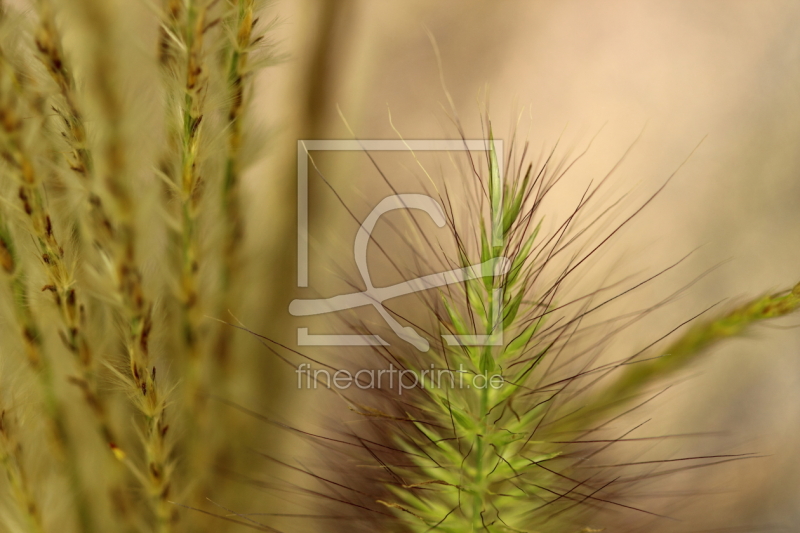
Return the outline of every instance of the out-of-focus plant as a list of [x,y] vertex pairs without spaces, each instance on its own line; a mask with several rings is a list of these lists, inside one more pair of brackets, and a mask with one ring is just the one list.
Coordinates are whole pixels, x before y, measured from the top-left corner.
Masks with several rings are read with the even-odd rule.
[[[2,5],[0,25],[0,193],[0,257],[2,261],[4,325],[9,333],[2,338],[3,365],[24,375],[3,385],[29,390],[33,386],[36,409],[25,410],[28,418],[47,420],[48,448],[25,454],[28,425],[17,424],[16,403],[2,406],[2,456],[17,511],[4,513],[10,531],[196,531],[196,512],[181,520],[176,502],[202,505],[219,481],[221,465],[216,463],[232,429],[230,417],[221,411],[206,409],[208,394],[224,394],[245,369],[235,368],[229,331],[203,318],[241,305],[243,210],[239,200],[241,176],[253,156],[241,146],[250,126],[246,117],[256,71],[276,60],[262,3],[254,0],[169,0],[154,9],[148,22],[159,40],[128,45],[121,39],[135,33],[119,27],[130,5],[96,0],[36,0],[25,6]],[[132,94],[124,81],[161,65],[163,88],[150,96]],[[44,493],[39,483],[64,490],[55,506],[37,501]],[[160,234],[170,235],[154,266],[147,246],[158,245]],[[160,139],[161,151],[146,148],[153,139]],[[146,108],[146,116],[137,115],[137,106]],[[47,474],[29,476],[29,469]]]

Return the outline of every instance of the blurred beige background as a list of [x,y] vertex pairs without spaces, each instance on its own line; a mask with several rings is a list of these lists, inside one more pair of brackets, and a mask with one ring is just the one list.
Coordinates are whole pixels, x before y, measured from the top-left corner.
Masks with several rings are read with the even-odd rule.
[[[387,110],[405,138],[452,138],[456,134],[441,107],[448,106],[428,29],[441,49],[442,76],[470,136],[480,137],[480,104],[489,103],[498,137],[509,130],[513,118],[519,111],[530,117],[532,145],[551,144],[564,132],[565,144],[581,147],[603,127],[585,162],[576,171],[576,184],[605,173],[641,131],[642,137],[614,179],[614,186],[651,193],[700,145],[666,190],[615,246],[625,257],[625,269],[654,271],[695,248],[700,248],[671,286],[675,288],[715,264],[725,262],[659,318],[662,332],[714,302],[792,286],[800,279],[800,3],[792,1],[469,1],[283,1],[271,8],[280,21],[276,37],[291,59],[262,73],[257,96],[260,115],[271,132],[269,154],[251,174],[252,202],[259,202],[254,227],[267,229],[249,233],[268,272],[285,271],[288,281],[269,294],[278,313],[285,313],[294,279],[294,195],[295,142],[300,138],[352,138],[336,111],[337,104],[358,137],[395,139]],[[725,445],[701,439],[681,443],[680,456],[725,448],[722,453],[757,452],[768,457],[714,469],[712,488],[725,493],[702,501],[689,515],[694,519],[669,531],[704,531],[719,527],[742,526],[724,531],[758,531],[757,526],[776,525],[800,531],[800,465],[795,452],[800,440],[800,332],[796,329],[760,328],[752,338],[728,343],[694,367],[692,377],[673,387],[657,409],[658,426],[672,432],[724,431]],[[335,199],[322,193],[312,198],[319,213],[336,213]],[[633,349],[660,332],[639,329],[627,341]],[[282,340],[292,341],[294,329],[281,329]],[[797,318],[779,323],[784,327],[799,323]],[[349,185],[369,191],[370,184]],[[689,475],[708,476],[708,469]]]

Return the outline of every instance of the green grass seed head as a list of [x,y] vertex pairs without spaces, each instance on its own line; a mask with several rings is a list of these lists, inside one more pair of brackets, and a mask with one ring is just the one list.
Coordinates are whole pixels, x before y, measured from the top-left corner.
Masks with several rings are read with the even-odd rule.
[[[636,283],[613,283],[586,294],[573,294],[574,278],[587,274],[597,254],[656,196],[645,199],[622,223],[607,225],[612,211],[597,203],[607,178],[583,191],[572,211],[552,229],[543,229],[547,196],[564,178],[576,160],[558,161],[553,151],[538,167],[527,160],[528,145],[497,154],[490,129],[483,163],[471,161],[459,183],[437,188],[452,239],[448,245],[424,245],[426,239],[407,235],[404,242],[415,243],[413,266],[405,271],[409,278],[445,266],[465,267],[504,259],[507,269],[483,269],[482,276],[440,289],[435,295],[418,295],[423,308],[390,311],[423,333],[431,347],[424,354],[404,343],[372,349],[372,355],[330,369],[348,370],[355,384],[360,370],[373,369],[363,385],[341,390],[308,369],[327,365],[315,356],[298,369],[300,388],[330,388],[358,418],[338,428],[306,435],[327,462],[299,468],[311,484],[300,483],[299,494],[328,501],[319,517],[325,528],[339,526],[350,531],[481,532],[599,531],[644,519],[666,527],[672,520],[648,500],[627,495],[648,479],[620,455],[619,465],[607,465],[597,459],[639,427],[608,425],[631,408],[641,404],[652,385],[673,375],[719,341],[739,334],[760,321],[787,315],[799,308],[798,288],[767,296],[694,324],[660,353],[656,348],[606,362],[601,356],[613,337],[649,312],[591,322],[598,310],[659,276]],[[397,369],[404,377],[376,386],[374,370]],[[442,338],[470,338],[482,334],[489,343],[443,342]],[[375,326],[351,322],[355,333],[375,333]],[[357,351],[338,351],[337,362],[353,358]],[[682,458],[712,464],[716,457]],[[499,160],[510,170],[501,176]],[[398,250],[378,243],[379,251]],[[408,218],[411,233],[417,224]],[[473,195],[469,182],[478,184]]]

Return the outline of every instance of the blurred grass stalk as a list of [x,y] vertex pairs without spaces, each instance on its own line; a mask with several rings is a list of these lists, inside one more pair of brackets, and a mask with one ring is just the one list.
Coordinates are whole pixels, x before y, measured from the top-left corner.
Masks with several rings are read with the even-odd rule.
[[[265,36],[270,24],[257,25],[261,4],[252,0],[165,2],[153,24],[161,26],[161,43],[151,42],[153,64],[160,63],[164,82],[166,132],[140,131],[123,80],[147,58],[139,56],[133,63],[117,45],[121,4],[89,0],[70,2],[36,0],[30,13],[3,6],[0,51],[0,152],[3,157],[0,253],[8,298],[19,336],[3,341],[6,353],[23,348],[31,375],[38,375],[41,413],[49,420],[57,454],[21,458],[12,430],[22,426],[4,424],[3,455],[12,489],[27,519],[24,530],[39,531],[47,524],[59,524],[59,531],[191,531],[193,519],[178,521],[178,508],[171,500],[200,505],[220,481],[219,447],[230,446],[231,418],[219,409],[205,412],[208,394],[226,394],[236,374],[229,330],[219,325],[215,331],[202,317],[241,306],[241,241],[244,217],[239,203],[241,172],[252,156],[241,149],[254,71],[274,61]],[[25,460],[47,464],[51,476],[67,476],[74,505],[59,501],[61,518],[32,501],[37,492],[26,486]],[[94,439],[86,433],[84,412],[75,412],[72,393],[59,385],[67,381],[79,388],[107,451],[106,458],[87,455]],[[159,255],[163,265],[144,267],[141,252],[153,232],[171,232],[173,245]],[[141,139],[154,134],[167,140],[159,162],[148,167],[138,154]],[[47,308],[56,310],[60,343],[53,342]],[[65,351],[71,353],[77,377],[58,362]],[[163,207],[154,211],[149,196],[161,197]],[[134,413],[137,424],[133,432],[127,419]],[[148,112],[159,113],[159,106],[148,102]],[[47,304],[32,294],[49,293]],[[212,284],[200,275],[219,278]]]

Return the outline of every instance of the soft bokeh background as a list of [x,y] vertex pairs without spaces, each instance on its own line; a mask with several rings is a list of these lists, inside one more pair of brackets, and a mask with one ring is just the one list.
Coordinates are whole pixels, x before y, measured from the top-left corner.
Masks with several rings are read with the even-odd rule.
[[[665,191],[614,245],[624,271],[655,271],[692,250],[698,250],[666,286],[676,289],[713,265],[720,266],[654,321],[636,327],[618,348],[635,350],[714,302],[793,286],[800,276],[800,150],[800,5],[791,1],[574,1],[552,2],[506,1],[277,1],[270,10],[278,17],[277,39],[292,58],[260,75],[256,108],[271,133],[267,155],[252,172],[248,184],[254,218],[249,235],[263,267],[263,290],[257,297],[275,308],[263,328],[287,342],[295,341],[286,307],[294,286],[296,140],[352,138],[336,107],[359,138],[396,139],[388,114],[404,138],[452,138],[457,134],[447,117],[443,79],[469,136],[480,138],[481,107],[488,103],[497,135],[502,138],[521,112],[533,146],[550,145],[563,133],[563,145],[581,147],[602,129],[589,154],[576,171],[575,186],[605,174],[641,132],[641,137],[613,179],[613,187],[632,190],[640,197],[653,191],[689,157]],[[800,338],[794,318],[780,322],[781,328],[761,328],[749,338],[727,343],[694,367],[692,374],[659,399],[650,433],[722,432],[722,436],[685,440],[669,452],[678,455],[754,452],[766,457],[689,473],[688,484],[711,492],[680,513],[687,523],[666,527],[670,531],[699,531],[738,526],[724,531],[755,531],[771,525],[796,530],[800,521],[800,463],[794,454],[799,442]],[[377,190],[365,163],[355,161],[328,177],[353,200]],[[312,229],[347,217],[333,196],[320,187],[312,192]],[[285,417],[320,414],[313,395],[290,392],[280,405]],[[311,254],[350,261],[350,240],[323,239]],[[293,373],[277,371],[267,378],[271,386],[293,379]],[[648,289],[632,297],[642,303],[664,294]],[[384,169],[402,183],[404,172],[399,164]],[[440,68],[428,31],[441,50]],[[279,274],[286,282],[270,283]]]

